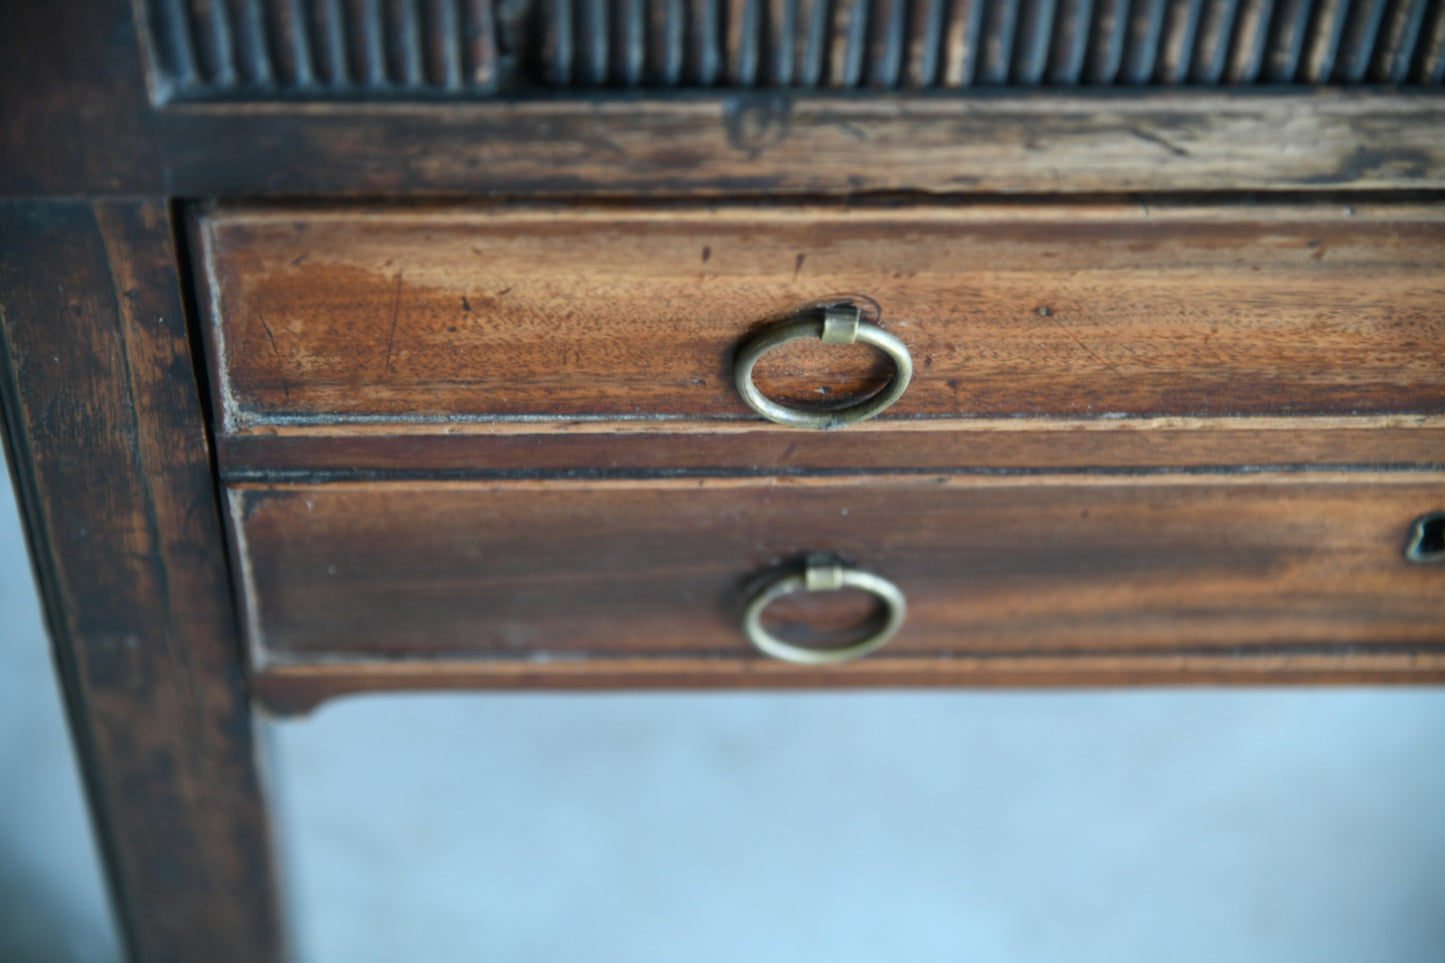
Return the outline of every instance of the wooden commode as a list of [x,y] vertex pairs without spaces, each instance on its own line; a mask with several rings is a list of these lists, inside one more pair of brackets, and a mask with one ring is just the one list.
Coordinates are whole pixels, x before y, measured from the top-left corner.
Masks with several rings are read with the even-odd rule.
[[1398,683],[1445,682],[1445,7],[1433,0],[1319,3],[835,1],[429,0],[424,2],[68,0],[18,5],[0,20],[0,387],[9,457],[127,945],[137,960],[267,961],[286,957],[254,714],[304,712],[339,694],[438,689]]

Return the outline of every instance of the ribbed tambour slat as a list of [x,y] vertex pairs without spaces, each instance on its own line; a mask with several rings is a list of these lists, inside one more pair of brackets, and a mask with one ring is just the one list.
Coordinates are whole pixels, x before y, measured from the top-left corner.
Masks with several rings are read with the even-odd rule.
[[760,7],[763,0],[726,0],[724,7],[726,18],[725,32],[726,44],[726,79],[734,86],[750,87],[756,85],[760,58]]
[[463,35],[460,39],[463,53],[462,74],[462,84],[478,91],[490,91],[495,89],[499,80],[499,61],[500,57],[496,8],[490,0],[463,0]]
[[1274,0],[1240,0],[1240,8],[1236,18],[1233,42],[1227,58],[1224,80],[1226,85],[1247,85],[1255,83],[1263,74],[1265,52],[1268,45],[1269,27],[1274,9]]
[[822,83],[827,41],[828,17],[828,0],[798,0],[797,31],[793,44],[793,85],[804,87],[815,87]]
[[765,0],[764,48],[763,67],[761,83],[772,87],[788,87],[793,85],[793,68],[796,52],[793,40],[797,32],[798,0]]
[[301,0],[271,0],[269,9],[273,49],[275,53],[274,70],[278,84],[291,89],[305,90],[315,85],[316,80],[309,18]]
[[1193,83],[1204,85],[1217,85],[1223,76],[1230,48],[1229,43],[1238,9],[1238,0],[1205,0],[1198,27],[1198,35],[1192,63],[1189,72],[1189,80]]
[[1129,0],[1096,0],[1090,34],[1089,48],[1086,53],[1085,77],[1088,83],[1095,85],[1110,85],[1115,82],[1121,68],[1130,19],[1129,14],[1130,7]]
[[1165,9],[1167,0],[1132,0],[1123,56],[1117,82],[1130,85],[1143,85],[1151,81],[1158,58],[1159,42],[1162,35]]
[[1406,80],[1414,50],[1420,34],[1426,10],[1426,0],[1391,0],[1377,43],[1375,54],[1370,71],[1371,79],[1381,83],[1400,84]]
[[156,75],[172,89],[183,91],[199,86],[200,81],[195,56],[194,41],[184,0],[154,0],[149,11],[150,19],[148,23],[156,64]]
[[856,87],[861,82],[867,49],[868,8],[871,0],[832,0],[833,12],[828,49],[828,84],[833,87]]
[[906,86],[914,88],[926,88],[936,83],[943,26],[944,0],[911,0],[909,10],[904,73]]
[[945,87],[956,88],[974,84],[977,69],[979,40],[982,29],[982,17],[985,0],[950,0],[944,36],[943,69],[943,83]]
[[973,86],[1195,86],[1412,84],[1437,88],[1445,79],[1445,0],[143,0],[157,87],[171,99],[367,96],[475,96],[540,88],[779,88],[960,89]]
[[222,0],[190,0],[190,10],[193,23],[193,31],[198,39],[200,73],[203,79],[218,88],[235,88],[240,86],[235,64],[230,16]]
[[1092,20],[1093,0],[1059,0],[1050,52],[1046,82],[1055,86],[1075,86],[1081,82],[1089,40],[1089,31]]
[[574,81],[583,86],[599,86],[606,83],[608,72],[608,57],[610,46],[610,28],[609,3],[605,0],[576,0],[576,16],[574,32],[574,49],[576,58],[573,75]]
[[547,14],[541,36],[541,63],[543,84],[553,87],[566,87],[571,83],[573,55],[573,0],[542,0]]
[[1020,0],[1010,74],[1011,81],[1022,86],[1035,86],[1042,82],[1047,65],[1051,37],[1054,25],[1055,0]]
[[1161,84],[1174,85],[1186,82],[1189,76],[1204,0],[1168,0],[1166,7],[1155,70],[1156,78]]
[[349,0],[350,7],[348,24],[352,33],[350,38],[349,53],[351,64],[351,74],[361,86],[368,88],[383,88],[387,83],[386,55],[383,34],[385,27],[382,15],[382,0]]
[[1300,79],[1306,84],[1317,85],[1328,82],[1333,72],[1342,34],[1347,21],[1349,0],[1317,0],[1314,16],[1304,48]]
[[627,87],[637,86],[642,82],[644,73],[646,36],[645,23],[646,16],[645,0],[612,0],[611,11],[613,16],[611,78],[615,85]]
[[685,18],[682,0],[650,0],[648,11],[648,84],[659,87],[675,87],[681,82],[684,59],[684,32]]
[[391,33],[391,78],[396,83],[411,89],[425,84],[420,11],[418,7],[420,0],[390,0]]
[[348,63],[344,15],[340,0],[314,0],[310,5],[312,17],[316,70],[319,82],[330,87],[341,89],[349,86],[351,76]]
[[1315,0],[1278,0],[1265,52],[1263,78],[1272,83],[1286,84],[1296,82],[1308,23]]
[[903,61],[905,17],[907,12],[907,0],[874,0],[870,29],[871,41],[867,53],[867,82],[871,87],[891,88],[899,85]]
[[975,79],[977,83],[985,85],[1001,85],[1008,83],[1013,50],[1017,29],[1020,0],[984,0],[984,16]]
[[1417,84],[1437,86],[1445,82],[1445,0],[1432,0],[1428,17],[1424,28],[1412,78]]
[[273,71],[267,44],[264,20],[265,16],[261,0],[240,0],[232,12],[237,28],[233,33],[237,50],[237,59],[243,84],[261,88],[269,87],[273,79]]
[[688,0],[689,15],[687,24],[689,63],[691,70],[685,71],[691,86],[708,87],[720,82],[722,73],[721,36],[719,25],[719,13],[721,0]]
[[430,83],[439,90],[455,91],[462,85],[462,62],[461,12],[458,6],[459,0],[426,0],[426,14],[424,35],[426,51],[426,75]]
[[1336,54],[1332,79],[1337,82],[1348,84],[1358,83],[1362,80],[1368,67],[1387,5],[1386,0],[1354,0],[1340,38],[1340,47]]

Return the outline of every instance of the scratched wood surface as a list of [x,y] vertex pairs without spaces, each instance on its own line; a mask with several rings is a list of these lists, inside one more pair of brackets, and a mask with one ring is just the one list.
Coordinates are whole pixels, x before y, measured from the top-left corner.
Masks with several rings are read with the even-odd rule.
[[[197,227],[225,430],[237,431],[270,423],[585,416],[688,419],[753,417],[732,388],[731,358],[748,334],[813,302],[855,293],[881,306],[881,324],[904,340],[915,359],[915,381],[885,418],[1445,413],[1445,211],[1432,205],[1163,208],[1135,205],[622,209],[311,209],[221,207],[201,216]],[[774,396],[825,405],[875,384],[888,368],[868,349],[798,345],[765,358],[758,380]]]
[[226,569],[222,530],[175,264],[173,227],[163,200],[0,204],[0,391],[10,458],[70,718],[127,948],[134,960],[256,963],[281,957],[280,912],[274,900],[274,869]]
[[[586,96],[464,104],[353,102],[323,105],[289,102],[154,106],[132,5],[122,0],[8,4],[0,41],[0,195],[38,197],[100,193],[182,197],[337,194],[365,197],[495,191],[647,195],[883,191],[1056,193],[1143,191],[1439,190],[1445,183],[1445,107],[1438,96],[1370,90],[1360,92],[1252,90],[1232,94],[1188,89],[1160,94],[1012,94],[969,97],[874,95],[842,98],[767,91],[651,98]],[[955,87],[976,69],[967,42],[983,3],[951,5],[942,24],[951,60],[935,67],[939,83]],[[1241,3],[1239,31],[1269,42],[1269,3]],[[1084,66],[1094,84],[1146,67],[1101,56]],[[1260,56],[1254,46],[1235,44],[1249,56],[1227,64],[1226,81],[1249,83]],[[1100,2],[1099,27],[1127,22],[1127,6]],[[77,149],[77,129],[83,129],[94,149]],[[1121,49],[1116,28],[1109,49]]]
[[[790,480],[679,480],[343,483],[232,488],[229,495],[252,655],[258,669],[335,660],[483,658],[544,673],[549,662],[631,658],[756,660],[737,625],[742,605],[761,577],[810,551],[830,551],[895,581],[909,598],[909,619],[886,654],[928,660],[995,655],[1029,656],[1062,667],[1079,654],[1301,651],[1341,654],[1373,650],[1441,654],[1445,636],[1439,601],[1445,567],[1406,562],[1403,553],[1413,519],[1445,506],[1445,472],[1108,477],[843,477]],[[831,596],[792,618],[830,624]]]

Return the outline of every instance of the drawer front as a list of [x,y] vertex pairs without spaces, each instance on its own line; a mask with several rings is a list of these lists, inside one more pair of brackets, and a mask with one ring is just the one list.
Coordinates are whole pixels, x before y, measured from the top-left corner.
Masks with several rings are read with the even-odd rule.
[[[733,360],[743,339],[811,304],[851,294],[877,302],[881,326],[904,341],[914,359],[914,382],[883,418],[1439,414],[1445,404],[1445,213],[1425,206],[1168,207],[986,205],[876,208],[560,209],[210,209],[195,221],[223,430],[234,434],[268,426],[546,419],[754,419],[733,386]],[[870,348],[797,342],[763,358],[756,381],[772,397],[800,402],[839,399],[880,385],[891,369]]]
[[[1424,651],[1445,648],[1445,563],[1412,563],[1404,557],[1412,519],[1445,508],[1445,474],[1400,472],[1365,475],[1318,473],[1291,475],[821,478],[798,481],[731,480],[349,483],[229,490],[253,662],[259,667],[293,664],[465,658],[489,664],[584,665],[620,658],[671,663],[761,660],[738,627],[744,606],[763,581],[807,552],[825,551],[894,582],[907,597],[908,619],[886,648],[846,670],[890,660],[933,661],[996,654],[1041,659],[1126,653],[1164,657],[1187,653]],[[821,593],[802,597],[785,616],[823,632],[864,616],[854,599]]]

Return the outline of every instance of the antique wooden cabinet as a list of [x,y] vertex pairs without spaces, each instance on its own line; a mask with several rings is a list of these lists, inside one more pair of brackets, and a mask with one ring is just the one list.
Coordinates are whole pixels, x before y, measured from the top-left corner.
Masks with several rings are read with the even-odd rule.
[[1440,683],[1445,658],[1445,14],[1440,0],[834,0],[374,0],[65,0],[0,10],[0,384],[9,456],[128,947],[141,960],[273,960],[284,952],[252,713],[303,711],[336,694],[405,688]]

